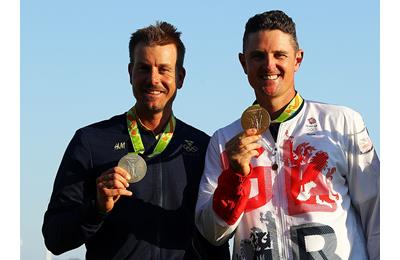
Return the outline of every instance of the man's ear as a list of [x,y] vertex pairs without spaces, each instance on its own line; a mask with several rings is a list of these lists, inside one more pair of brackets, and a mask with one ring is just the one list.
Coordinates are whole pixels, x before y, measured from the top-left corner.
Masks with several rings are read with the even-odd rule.
[[186,73],[185,68],[183,67],[179,69],[178,68],[177,79],[177,89],[178,89],[182,88],[184,81]]
[[295,63],[295,70],[296,72],[299,68],[303,59],[304,55],[304,51],[301,49],[300,49],[296,52]]
[[239,53],[238,56],[240,62],[245,74],[247,75],[247,68],[245,56],[243,53]]
[[128,66],[129,80],[132,85],[132,77],[133,63],[129,63]]

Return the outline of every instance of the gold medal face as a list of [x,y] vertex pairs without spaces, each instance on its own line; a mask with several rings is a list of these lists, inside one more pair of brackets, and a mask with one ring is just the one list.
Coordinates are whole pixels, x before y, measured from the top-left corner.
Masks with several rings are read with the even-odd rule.
[[261,134],[267,130],[270,124],[270,116],[267,110],[262,107],[257,105],[257,106],[253,105],[255,106],[251,106],[244,111],[241,117],[241,124],[243,129],[245,130],[251,128],[256,128],[257,130],[257,134]]
[[124,169],[130,174],[131,178],[128,183],[134,183],[140,181],[145,175],[147,171],[147,167],[146,163],[142,157],[137,154],[133,153],[128,153],[128,154],[121,158],[118,163],[118,166]]

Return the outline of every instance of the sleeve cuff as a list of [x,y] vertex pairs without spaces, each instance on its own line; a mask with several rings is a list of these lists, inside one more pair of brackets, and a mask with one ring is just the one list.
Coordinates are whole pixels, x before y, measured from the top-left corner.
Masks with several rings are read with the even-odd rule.
[[84,214],[88,224],[94,225],[98,225],[102,223],[109,214],[110,213],[105,213],[100,211],[96,206],[96,204],[95,200],[91,200],[89,204],[89,207],[87,207],[84,213],[82,214]]
[[246,207],[250,192],[251,185],[250,184],[249,178],[250,177],[252,170],[248,176],[244,176],[240,173],[235,173],[230,169],[226,169],[228,170],[223,171],[221,175],[218,179],[218,184],[217,188],[214,193],[213,200],[213,208],[217,215],[230,225],[234,224],[244,211]]

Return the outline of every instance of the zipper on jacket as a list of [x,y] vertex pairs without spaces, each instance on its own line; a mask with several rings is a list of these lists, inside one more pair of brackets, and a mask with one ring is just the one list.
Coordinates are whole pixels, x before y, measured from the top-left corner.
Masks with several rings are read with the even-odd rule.
[[[156,164],[159,166],[157,176],[157,183],[156,185],[158,194],[157,195],[157,205],[163,208],[163,176],[162,161],[161,156],[158,156],[157,160],[159,161]],[[155,254],[156,255],[155,259],[159,259],[161,256],[161,249],[158,245],[154,250],[156,251]],[[157,234],[157,244],[160,245],[161,240],[160,235],[161,237],[160,231],[158,231]],[[158,224],[159,227],[158,230],[161,230],[161,224],[162,226],[161,220],[159,215]]]
[[[149,202],[161,208],[163,207],[163,197],[162,193],[163,189],[162,185],[163,181],[162,175],[163,171],[161,161],[162,163],[161,155],[152,158],[152,171],[147,173],[151,175],[152,183],[151,182],[152,188],[152,196]],[[157,230],[154,238],[155,240],[155,245],[159,245],[161,241],[161,233],[160,233],[162,222],[161,215],[156,216],[156,221],[153,225],[157,225],[156,230]],[[151,259],[160,259],[161,249],[157,246],[151,246],[150,251]]]
[[280,127],[279,127],[277,136],[277,140],[275,144],[275,154],[274,158],[277,165],[276,176],[278,183],[278,199],[279,197],[278,204],[278,213],[280,225],[280,234],[281,250],[282,256],[281,254],[281,259],[289,259],[289,242],[287,238],[287,234],[289,231],[286,218],[287,200],[286,191],[285,174],[284,165],[281,158],[281,153],[283,152],[279,145],[282,139],[281,136],[284,131],[283,126],[284,123],[281,123]]

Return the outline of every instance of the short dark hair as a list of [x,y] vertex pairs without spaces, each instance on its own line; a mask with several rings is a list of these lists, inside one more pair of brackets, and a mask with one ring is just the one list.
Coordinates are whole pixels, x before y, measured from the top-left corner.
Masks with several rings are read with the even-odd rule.
[[295,24],[291,17],[287,16],[283,11],[277,10],[273,10],[257,14],[249,19],[246,24],[243,39],[243,52],[245,49],[245,47],[249,34],[252,33],[264,30],[279,30],[292,36],[293,41],[295,49],[297,50],[299,49],[299,45],[297,40]]
[[155,25],[151,25],[147,27],[140,29],[133,33],[132,33],[129,44],[129,50],[130,62],[133,63],[134,61],[134,48],[141,42],[148,46],[159,45],[175,44],[177,51],[177,59],[176,66],[179,68],[183,68],[184,57],[185,53],[185,47],[183,43],[180,38],[181,32],[177,31],[176,27],[169,23],[161,21],[157,21]]

